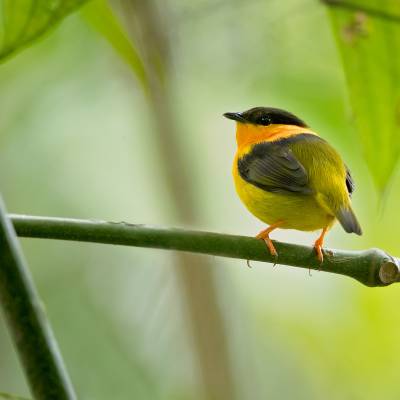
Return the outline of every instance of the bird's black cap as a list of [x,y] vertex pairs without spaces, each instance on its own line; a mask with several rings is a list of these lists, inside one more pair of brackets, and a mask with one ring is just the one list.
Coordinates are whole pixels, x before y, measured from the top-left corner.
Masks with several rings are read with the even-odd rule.
[[267,126],[273,124],[277,124],[294,125],[302,127],[307,127],[306,123],[291,113],[287,111],[281,109],[269,107],[255,107],[243,112],[230,112],[223,114],[226,118],[234,120],[239,122],[258,125],[262,125]]

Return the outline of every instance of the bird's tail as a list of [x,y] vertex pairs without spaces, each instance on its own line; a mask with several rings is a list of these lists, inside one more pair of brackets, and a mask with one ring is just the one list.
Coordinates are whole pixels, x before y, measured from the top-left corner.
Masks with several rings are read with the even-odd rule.
[[358,221],[353,211],[350,206],[342,206],[336,213],[336,217],[342,226],[344,230],[348,233],[355,233],[358,235],[362,235],[362,230]]

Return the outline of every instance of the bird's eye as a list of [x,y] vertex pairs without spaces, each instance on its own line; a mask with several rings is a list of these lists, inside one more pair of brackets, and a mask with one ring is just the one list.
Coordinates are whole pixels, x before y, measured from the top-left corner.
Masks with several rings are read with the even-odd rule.
[[264,115],[259,118],[259,124],[262,125],[267,125],[271,124],[271,120],[270,116],[266,115]]

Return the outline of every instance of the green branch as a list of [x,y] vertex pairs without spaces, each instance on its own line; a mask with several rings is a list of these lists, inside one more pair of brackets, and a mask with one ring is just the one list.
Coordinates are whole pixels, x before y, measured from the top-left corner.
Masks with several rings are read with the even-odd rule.
[[76,398],[64,367],[54,338],[49,324],[46,318],[41,301],[37,294],[31,277],[25,262],[14,230],[0,199],[0,302],[3,307],[15,346],[20,358],[34,398],[38,400],[58,399],[63,400],[72,400]]
[[177,229],[163,228],[131,224],[124,222],[109,222],[15,215],[10,215],[18,236],[26,237],[66,240],[152,248],[174,250],[206,254],[217,256],[268,262],[272,263],[276,261],[280,264],[310,269],[326,271],[351,277],[368,286],[383,286],[400,281],[400,261],[378,249],[359,251],[326,250],[323,264],[319,265],[312,247],[276,242],[275,245],[279,254],[278,260],[274,259],[267,250],[263,242],[250,237]]

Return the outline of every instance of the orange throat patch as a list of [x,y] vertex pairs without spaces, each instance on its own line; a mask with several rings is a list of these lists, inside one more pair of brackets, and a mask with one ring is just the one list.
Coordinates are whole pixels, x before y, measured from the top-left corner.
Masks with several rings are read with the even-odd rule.
[[250,145],[265,141],[274,141],[296,135],[305,133],[319,136],[307,127],[301,127],[294,125],[273,124],[267,126],[250,124],[246,124],[238,122],[237,125],[236,136],[237,144],[239,149]]

